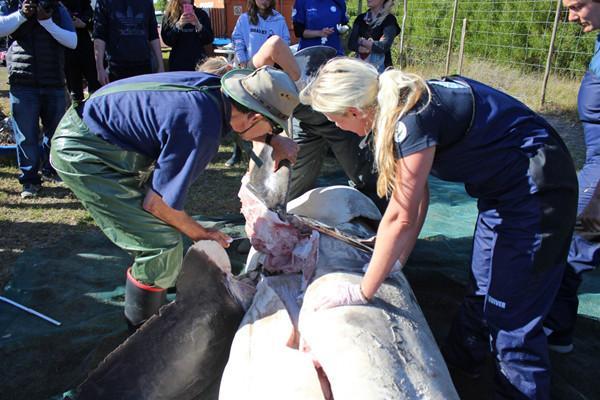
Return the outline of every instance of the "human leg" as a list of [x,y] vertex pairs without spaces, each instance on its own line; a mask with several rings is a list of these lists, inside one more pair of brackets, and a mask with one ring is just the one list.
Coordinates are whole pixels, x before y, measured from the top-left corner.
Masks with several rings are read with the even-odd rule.
[[38,187],[41,183],[40,177],[38,173],[40,164],[39,127],[40,107],[41,109],[39,90],[32,87],[17,86],[13,85],[9,90],[12,118],[12,122],[15,141],[17,148],[17,161],[21,172],[18,179],[21,184],[29,186],[33,185]]
[[474,377],[479,376],[487,355],[490,351],[489,344],[489,331],[484,319],[484,302],[487,291],[493,254],[494,233],[493,226],[489,225],[488,220],[484,215],[479,213],[473,238],[473,249],[470,276],[466,295],[452,324],[447,338],[442,350],[446,362],[451,366],[459,369],[468,375]]
[[495,364],[495,394],[497,398],[527,398],[546,399],[550,397],[550,366],[547,341],[543,325],[559,290],[565,269],[570,236],[575,215],[575,193],[567,190],[531,195],[526,198],[503,201],[494,212],[490,212],[489,219],[494,227],[495,236],[489,285],[484,306],[484,317],[490,332],[490,342]]
[[322,114],[314,112],[309,106],[299,105],[294,114],[293,128],[294,140],[299,146],[299,150],[296,162],[293,167],[291,175],[291,180],[289,192],[289,199],[293,199],[301,195],[314,187],[315,182],[320,172],[327,149],[326,142],[319,133],[319,128],[325,118]]
[[75,50],[65,50],[65,73],[67,88],[71,97],[71,102],[80,102],[84,100],[83,91],[82,70],[78,52]]
[[139,174],[151,166],[151,160],[135,152],[127,152],[90,133],[72,108],[68,112],[58,127],[52,142],[52,164],[68,186],[88,210],[98,225],[109,238],[120,247],[130,252],[135,258],[132,268],[133,277],[143,283],[166,288],[171,287],[175,282],[181,263],[183,252],[180,233],[170,226],[144,210],[141,205],[146,193]]
[[40,114],[43,130],[41,161],[41,171],[43,176],[49,179],[55,179],[57,176],[49,161],[51,140],[56,128],[64,114],[66,109],[66,101],[64,88],[56,89],[48,88],[40,90],[41,101],[40,108]]
[[[577,292],[582,280],[582,273],[597,267],[600,263],[600,242],[579,234],[575,232],[572,238],[568,258],[568,267],[565,273],[562,284],[553,306],[544,324],[547,333],[550,349],[562,353],[569,353],[573,348],[573,334],[577,317],[578,301]],[[578,216],[590,202],[600,177],[600,169],[595,161],[585,164],[578,174],[579,189],[578,208]]]

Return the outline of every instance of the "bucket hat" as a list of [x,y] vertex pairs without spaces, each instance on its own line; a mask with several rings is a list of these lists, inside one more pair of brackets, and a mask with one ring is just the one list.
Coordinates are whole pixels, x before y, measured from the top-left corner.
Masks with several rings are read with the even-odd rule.
[[244,106],[265,116],[276,123],[287,132],[288,128],[287,121],[299,103],[298,91],[292,79],[284,72],[269,66],[265,66],[255,70],[247,69],[237,69],[227,72],[221,79],[221,85],[224,92],[233,99]]

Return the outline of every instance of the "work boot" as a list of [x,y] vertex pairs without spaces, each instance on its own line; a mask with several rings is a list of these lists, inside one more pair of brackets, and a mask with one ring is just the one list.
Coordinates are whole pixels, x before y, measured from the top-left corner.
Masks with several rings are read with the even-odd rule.
[[125,307],[124,311],[125,317],[130,328],[134,330],[140,326],[153,315],[158,313],[158,311],[162,305],[166,304],[166,298],[167,290],[159,287],[146,285],[136,280],[131,273],[131,267],[127,271],[127,276],[125,288]]

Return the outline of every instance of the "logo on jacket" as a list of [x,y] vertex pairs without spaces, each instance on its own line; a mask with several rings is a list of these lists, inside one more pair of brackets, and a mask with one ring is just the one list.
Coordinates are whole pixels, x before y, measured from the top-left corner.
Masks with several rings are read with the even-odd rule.
[[405,124],[401,121],[398,121],[396,127],[395,136],[394,134],[394,139],[396,143],[400,144],[406,139],[407,135],[407,128]]

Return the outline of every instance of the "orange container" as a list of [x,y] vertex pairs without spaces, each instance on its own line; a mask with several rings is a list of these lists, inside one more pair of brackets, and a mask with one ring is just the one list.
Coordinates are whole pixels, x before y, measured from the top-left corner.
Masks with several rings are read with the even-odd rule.
[[[216,37],[226,37],[230,38],[238,18],[241,14],[247,11],[247,0],[194,0],[195,6],[205,9],[209,14],[213,30]],[[276,0],[276,9],[285,17],[288,28],[290,32],[291,43],[297,43],[297,39],[293,32],[291,16],[294,2],[294,0]]]

